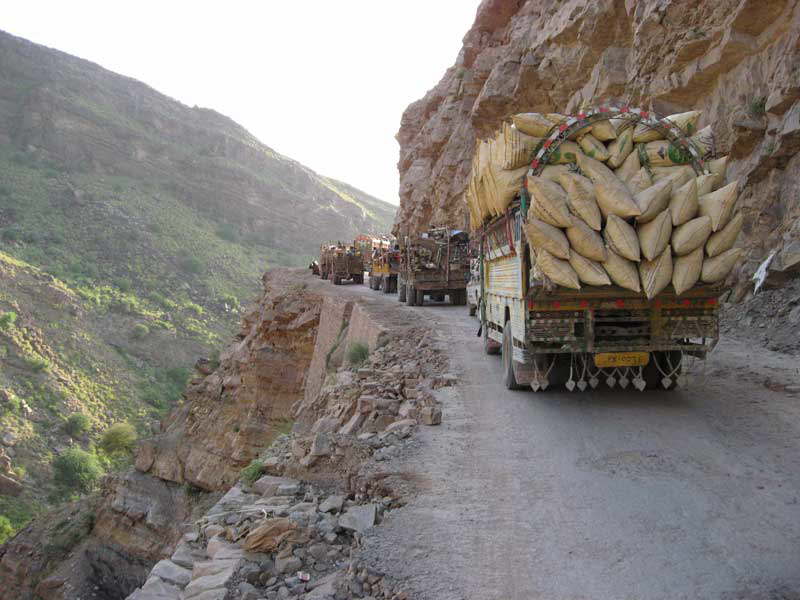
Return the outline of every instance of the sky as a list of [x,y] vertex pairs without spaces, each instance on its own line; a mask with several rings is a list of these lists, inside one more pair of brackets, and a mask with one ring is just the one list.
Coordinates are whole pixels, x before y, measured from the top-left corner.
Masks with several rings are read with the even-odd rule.
[[267,145],[322,174],[342,180],[393,204],[398,204],[398,145],[394,138],[405,106],[425,95],[456,60],[464,36],[473,22],[479,0],[264,0],[213,2],[172,0],[127,2],[61,1],[28,0],[8,3],[4,8],[0,28],[23,38],[87,59],[113,71],[135,78],[186,104],[211,108],[234,119]]

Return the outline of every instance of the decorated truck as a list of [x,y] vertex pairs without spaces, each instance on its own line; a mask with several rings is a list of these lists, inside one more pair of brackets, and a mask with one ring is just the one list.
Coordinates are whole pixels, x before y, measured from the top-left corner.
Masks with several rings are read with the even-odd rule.
[[332,281],[334,285],[341,285],[343,281],[349,280],[356,284],[362,284],[364,280],[364,257],[369,255],[365,252],[365,248],[363,244],[345,245],[340,243],[335,246],[332,251],[331,266],[329,277]]
[[715,159],[710,127],[696,132],[697,112],[661,118],[650,112],[626,107],[605,106],[573,116],[526,114],[514,116],[514,124],[477,151],[466,197],[474,235],[480,238],[480,321],[485,353],[502,355],[502,374],[507,389],[529,386],[536,392],[554,386],[583,390],[599,386],[674,389],[685,374],[687,358],[704,359],[718,341],[719,300],[726,290],[725,280],[740,256],[733,246],[743,223],[735,212],[736,182],[724,186],[726,158]]
[[397,279],[400,266],[400,255],[398,247],[393,237],[373,238],[371,257],[369,268],[369,285],[371,289],[381,291],[386,294],[397,292]]
[[466,232],[445,227],[437,227],[416,236],[404,236],[400,250],[401,262],[398,287],[399,300],[410,306],[423,306],[425,296],[441,303],[447,295],[452,305],[466,305],[466,286],[469,276],[469,237]]
[[332,242],[325,242],[320,247],[320,257],[318,261],[318,266],[319,276],[323,279],[329,279],[333,269],[333,252],[336,247],[336,244]]

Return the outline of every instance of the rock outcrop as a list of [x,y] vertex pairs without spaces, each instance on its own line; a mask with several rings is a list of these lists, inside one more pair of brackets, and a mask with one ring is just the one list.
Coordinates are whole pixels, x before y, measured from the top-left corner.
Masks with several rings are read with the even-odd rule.
[[666,114],[695,109],[703,111],[700,127],[713,123],[719,153],[732,155],[727,176],[743,185],[741,200],[747,223],[742,240],[749,253],[740,275],[751,274],[762,258],[800,238],[800,99],[800,4],[795,0],[729,0],[699,3],[688,0],[616,0],[549,2],[538,0],[483,0],[454,65],[425,97],[407,107],[397,137],[401,147],[399,164],[401,205],[395,225],[396,232],[421,230],[431,223],[465,227],[468,217],[463,195],[476,140],[487,137],[515,112],[574,112],[583,105],[616,98]]

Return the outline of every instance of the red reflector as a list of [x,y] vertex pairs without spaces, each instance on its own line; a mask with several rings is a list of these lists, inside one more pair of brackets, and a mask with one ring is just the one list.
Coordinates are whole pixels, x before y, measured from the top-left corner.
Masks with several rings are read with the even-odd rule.
[[658,308],[660,308],[662,304],[661,300],[658,299],[654,301],[654,306]]
[[559,308],[561,307],[561,303],[558,301],[554,301],[553,303],[553,307],[555,308]]
[[717,299],[712,299],[714,298],[707,300],[707,304],[711,306],[713,306],[717,304]]
[[645,119],[649,118],[649,111],[641,111],[640,116]]
[[587,308],[589,305],[588,301],[584,300],[580,302],[580,307],[583,308]]
[[539,165],[539,161],[540,160],[536,159],[532,161],[530,166],[531,166],[532,169],[536,169]]
[[621,299],[619,299],[615,301],[616,306],[619,308],[623,308],[624,306],[624,301]]
[[577,115],[579,119],[585,119],[586,117],[586,113],[582,112],[581,112]]
[[564,132],[568,127],[566,123],[562,123],[559,127],[559,131]]
[[689,306],[691,305],[691,301],[688,299],[684,299],[682,302],[683,306]]

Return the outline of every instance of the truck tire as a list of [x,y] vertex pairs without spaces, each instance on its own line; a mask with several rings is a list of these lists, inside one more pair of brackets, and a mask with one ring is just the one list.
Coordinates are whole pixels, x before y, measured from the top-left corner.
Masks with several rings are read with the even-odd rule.
[[336,285],[341,285],[341,277],[337,275],[334,275],[333,278],[333,284]]
[[496,342],[489,337],[488,332],[488,323],[484,322],[482,327],[483,333],[483,341],[484,353],[488,355],[496,355],[500,354],[501,346]]
[[475,316],[477,311],[477,306],[475,305],[470,304],[469,307],[469,315],[471,316]]
[[406,293],[407,297],[406,302],[408,306],[416,306],[416,289],[412,286],[408,285]]
[[[673,391],[677,389],[677,377],[682,373],[681,354],[679,351],[659,351],[651,353],[650,360],[646,366],[642,368],[642,375],[645,381],[646,389],[650,390]],[[668,364],[677,369],[669,387],[664,388],[662,382],[663,375],[662,371],[666,372],[669,368]],[[660,371],[656,364],[656,360],[661,368]]]
[[381,291],[385,294],[389,294],[390,292],[390,283],[387,277],[383,277],[381,280]]
[[511,328],[511,320],[505,322],[503,333],[502,358],[504,377],[504,384],[507,390],[518,390],[522,387],[517,383],[513,366],[513,340]]
[[449,293],[449,297],[451,305],[455,306],[460,305],[460,293],[457,291]]
[[398,285],[398,301],[404,303],[406,302],[406,288],[405,284],[401,284],[403,285]]
[[424,290],[419,290],[415,289],[415,304],[418,306],[423,306],[424,304],[424,298],[425,294]]

